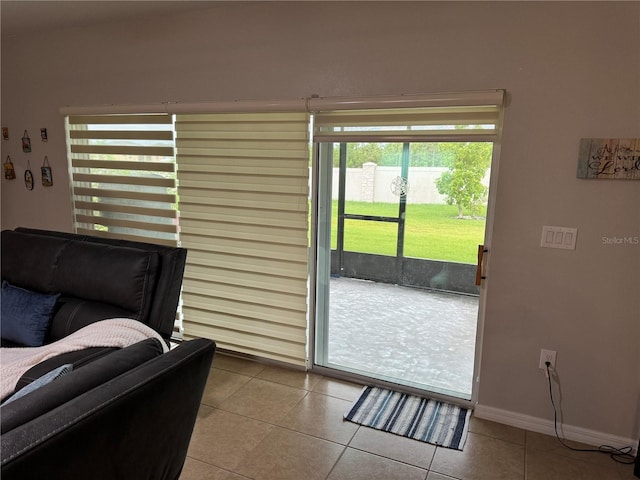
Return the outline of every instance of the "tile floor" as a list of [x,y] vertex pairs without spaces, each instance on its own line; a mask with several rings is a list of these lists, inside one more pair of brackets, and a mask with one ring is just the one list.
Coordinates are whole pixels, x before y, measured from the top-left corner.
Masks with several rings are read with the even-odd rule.
[[216,354],[192,438],[181,480],[361,480],[413,480],[635,480],[631,466],[618,464],[605,455],[593,453],[575,453],[560,446],[555,438],[473,418],[468,439],[463,452],[438,447],[342,421],[342,415],[361,390],[361,386],[307,373],[266,365],[235,357]]

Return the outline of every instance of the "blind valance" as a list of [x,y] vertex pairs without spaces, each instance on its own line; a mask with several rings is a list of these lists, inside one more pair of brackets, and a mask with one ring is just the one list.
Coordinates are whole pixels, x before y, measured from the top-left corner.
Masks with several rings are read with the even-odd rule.
[[357,106],[363,106],[367,108],[348,109],[349,103],[345,103],[334,109],[317,111],[314,116],[314,142],[374,141],[387,142],[395,141],[408,142],[485,141],[492,141],[496,139],[500,123],[503,101],[503,92],[499,90],[491,92],[466,93],[455,95],[434,95],[431,99],[426,95],[402,101],[403,96],[394,101],[380,101],[377,105],[372,102],[353,103]]

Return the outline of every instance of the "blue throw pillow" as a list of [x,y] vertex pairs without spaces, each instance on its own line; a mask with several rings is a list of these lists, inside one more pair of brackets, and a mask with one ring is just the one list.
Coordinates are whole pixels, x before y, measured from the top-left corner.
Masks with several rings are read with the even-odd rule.
[[26,346],[34,347],[43,345],[49,327],[56,302],[60,294],[43,294],[26,290],[12,285],[4,280],[1,291],[1,317],[0,332],[3,339]]

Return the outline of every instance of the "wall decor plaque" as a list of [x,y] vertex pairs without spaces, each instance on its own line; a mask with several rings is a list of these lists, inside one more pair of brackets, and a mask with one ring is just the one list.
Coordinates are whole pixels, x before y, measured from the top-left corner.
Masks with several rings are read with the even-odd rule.
[[53,185],[52,170],[49,163],[47,155],[44,158],[43,166],[41,168],[42,186],[48,187]]
[[8,154],[6,160],[4,163],[4,175],[5,179],[10,180],[12,180],[16,178],[16,176],[14,166],[11,160],[9,155]]
[[30,163],[28,160],[28,166],[24,173],[24,177],[25,185],[28,190],[33,190],[34,186],[34,179],[32,171],[31,170]]
[[25,130],[22,139],[22,149],[24,153],[30,153],[31,151],[31,141],[29,136],[27,130]]
[[610,139],[592,138],[590,139],[581,139],[578,161],[577,178],[590,179],[617,179],[640,180],[640,138]]

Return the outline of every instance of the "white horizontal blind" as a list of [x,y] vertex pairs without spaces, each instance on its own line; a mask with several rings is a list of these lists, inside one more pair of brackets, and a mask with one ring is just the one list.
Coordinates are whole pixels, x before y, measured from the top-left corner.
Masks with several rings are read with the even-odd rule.
[[434,97],[433,102],[429,102],[428,96],[421,97],[423,106],[408,106],[401,108],[388,108],[389,103],[381,103],[379,107],[353,110],[341,109],[322,111],[317,112],[314,117],[314,142],[378,141],[382,142],[397,141],[407,142],[426,141],[440,142],[455,141],[492,141],[497,138],[503,101],[503,91],[492,91],[476,93]]
[[177,246],[177,219],[176,182],[172,116],[167,114],[127,115],[74,115],[67,117],[67,140],[71,170],[75,229],[79,233]]
[[183,288],[184,337],[211,337],[222,348],[298,365],[306,366],[307,320],[308,169],[309,162],[308,113],[222,113],[218,114],[179,114],[176,118],[176,138],[180,207],[181,243],[189,250]]

